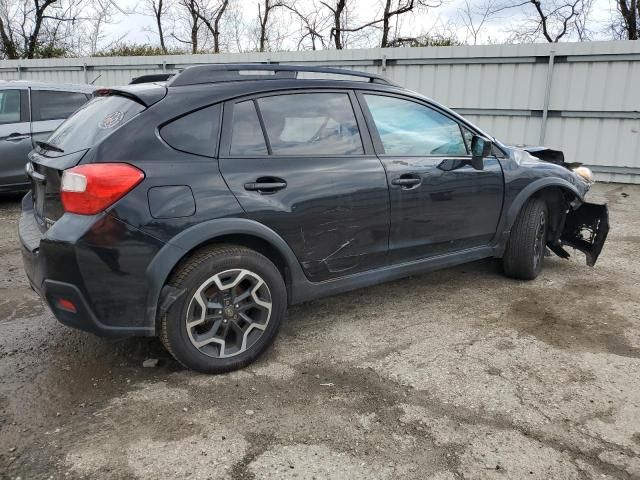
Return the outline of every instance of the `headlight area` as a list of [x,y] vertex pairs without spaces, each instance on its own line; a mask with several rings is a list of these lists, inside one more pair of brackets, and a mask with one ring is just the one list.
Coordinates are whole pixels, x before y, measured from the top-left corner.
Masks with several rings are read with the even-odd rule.
[[593,177],[593,173],[589,168],[582,166],[578,166],[580,167],[573,168],[572,171],[583,180],[589,184],[590,185],[594,184],[595,182],[594,175]]

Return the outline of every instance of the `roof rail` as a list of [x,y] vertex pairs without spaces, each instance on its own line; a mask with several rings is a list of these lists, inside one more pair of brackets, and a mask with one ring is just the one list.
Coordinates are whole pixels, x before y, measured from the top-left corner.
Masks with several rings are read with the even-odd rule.
[[182,86],[233,81],[267,80],[290,79],[297,79],[300,72],[310,72],[340,76],[366,78],[368,82],[390,85],[396,85],[382,76],[363,72],[336,68],[290,65],[269,64],[208,64],[188,67],[169,80],[168,86]]

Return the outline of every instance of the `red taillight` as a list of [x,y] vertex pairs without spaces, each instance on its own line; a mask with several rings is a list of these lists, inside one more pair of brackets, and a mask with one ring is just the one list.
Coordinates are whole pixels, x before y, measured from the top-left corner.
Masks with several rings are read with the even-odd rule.
[[72,313],[77,313],[77,310],[75,305],[71,300],[63,298],[59,298],[57,302],[57,306],[61,309]]
[[100,163],[81,165],[64,171],[61,183],[61,199],[65,212],[88,215],[92,215],[104,210],[121,198],[144,179],[144,173],[134,166],[123,163]]

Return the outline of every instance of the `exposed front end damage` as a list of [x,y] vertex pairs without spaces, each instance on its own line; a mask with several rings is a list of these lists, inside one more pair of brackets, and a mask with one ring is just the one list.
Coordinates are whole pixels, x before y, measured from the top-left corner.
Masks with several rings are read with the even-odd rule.
[[[570,254],[563,247],[571,247],[585,253],[587,265],[593,267],[601,252],[609,231],[609,223],[608,208],[606,204],[597,204],[582,202],[577,198],[569,198],[556,192],[545,192],[543,196],[549,208],[550,226],[547,247],[561,258],[569,258]],[[564,152],[541,146],[535,147],[522,147],[526,152],[540,160],[561,166],[570,171],[578,178],[584,187],[583,196],[589,190],[594,181],[591,171],[578,162],[569,163],[565,161]]]
[[569,258],[569,253],[562,247],[567,246],[572,247],[583,252],[586,256],[586,261],[588,266],[594,266],[601,252],[609,231],[608,208],[606,204],[601,205],[589,203],[583,203],[580,207],[567,213],[562,232],[559,241],[554,244],[549,246],[552,251],[562,258]]

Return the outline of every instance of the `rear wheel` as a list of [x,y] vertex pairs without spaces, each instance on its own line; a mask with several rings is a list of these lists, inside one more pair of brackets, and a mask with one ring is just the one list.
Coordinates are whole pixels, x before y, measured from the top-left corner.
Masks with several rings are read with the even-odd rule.
[[279,329],[286,310],[286,290],[282,276],[274,264],[261,254],[247,248],[236,246],[216,246],[198,253],[181,265],[169,281],[170,285],[187,291],[171,307],[161,320],[161,338],[166,348],[184,366],[203,373],[220,373],[241,368],[252,362],[271,344]]
[[542,200],[537,198],[532,198],[527,201],[514,223],[503,259],[503,265],[505,274],[510,277],[527,280],[535,279],[541,271],[543,265],[548,224],[546,203]]

